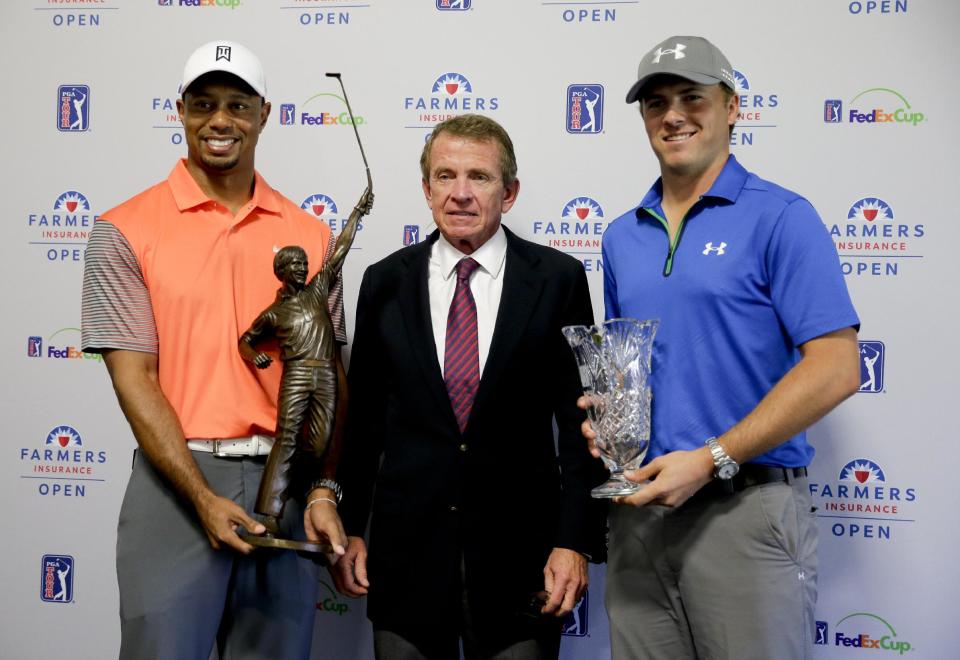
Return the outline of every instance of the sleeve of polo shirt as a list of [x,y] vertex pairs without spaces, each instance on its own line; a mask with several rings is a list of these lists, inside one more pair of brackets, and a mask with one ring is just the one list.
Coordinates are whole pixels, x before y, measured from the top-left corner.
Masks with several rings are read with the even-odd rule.
[[617,295],[617,288],[616,279],[614,273],[614,265],[612,261],[612,250],[607,249],[606,235],[602,241],[601,257],[603,265],[603,287],[604,305],[605,309],[604,314],[605,320],[621,317]]
[[[347,338],[343,297],[343,277],[341,268],[334,281],[330,286],[327,303],[336,341],[344,346],[347,342]],[[324,265],[328,262],[332,255],[337,238],[331,233],[326,248],[324,256]]]
[[849,295],[836,250],[827,230],[816,211],[806,199],[798,198],[786,205],[773,231],[766,257],[773,303],[781,322],[796,346],[833,331],[848,327],[859,328],[859,321]]
[[150,297],[139,262],[131,246],[122,233],[109,221],[101,219],[94,223],[86,248],[83,280],[81,322],[81,350],[88,352],[101,352],[107,349],[119,349],[158,354],[158,337]]

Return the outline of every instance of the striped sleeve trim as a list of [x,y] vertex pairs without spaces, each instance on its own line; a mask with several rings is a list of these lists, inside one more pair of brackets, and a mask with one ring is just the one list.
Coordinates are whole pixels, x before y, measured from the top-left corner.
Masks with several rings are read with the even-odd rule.
[[91,232],[86,249],[83,281],[81,335],[82,351],[99,352],[106,349],[122,349],[158,354],[158,337],[150,297],[138,260],[126,238],[113,224],[105,220],[97,220]]
[[[345,313],[343,299],[343,277],[341,268],[330,288],[328,296],[328,309],[334,330],[334,339],[341,344],[347,344],[348,340],[346,330]],[[324,257],[324,266],[328,261],[333,253],[336,242],[336,237],[331,231]]]

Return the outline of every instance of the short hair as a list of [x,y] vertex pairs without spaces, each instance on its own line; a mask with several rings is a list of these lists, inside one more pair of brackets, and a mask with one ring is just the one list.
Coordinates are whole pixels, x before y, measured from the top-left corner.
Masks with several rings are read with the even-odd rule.
[[299,246],[287,246],[279,250],[276,254],[273,263],[274,274],[279,280],[284,269],[295,257],[300,256],[305,262],[307,259],[307,255],[304,249]]
[[424,180],[429,181],[431,164],[430,160],[432,146],[437,137],[443,134],[479,141],[491,141],[499,145],[501,175],[504,185],[510,185],[516,180],[517,164],[513,144],[506,130],[494,120],[478,114],[462,114],[446,120],[436,125],[424,145],[420,160],[421,173]]

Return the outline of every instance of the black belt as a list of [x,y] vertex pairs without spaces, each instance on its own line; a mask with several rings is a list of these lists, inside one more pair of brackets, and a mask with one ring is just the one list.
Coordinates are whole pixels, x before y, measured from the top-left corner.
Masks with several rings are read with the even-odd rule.
[[714,479],[699,490],[693,497],[703,496],[708,498],[727,496],[754,486],[772,483],[792,483],[796,478],[806,477],[808,473],[806,467],[790,468],[784,468],[752,464],[745,464],[740,466],[738,473],[730,480]]

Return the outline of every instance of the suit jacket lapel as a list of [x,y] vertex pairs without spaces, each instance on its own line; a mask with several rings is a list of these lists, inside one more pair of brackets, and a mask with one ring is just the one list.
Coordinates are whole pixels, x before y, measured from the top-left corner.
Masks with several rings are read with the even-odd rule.
[[433,332],[429,298],[428,277],[431,248],[439,233],[435,231],[428,240],[421,244],[407,255],[404,261],[407,271],[400,285],[398,299],[407,334],[405,338],[421,369],[428,389],[437,400],[438,410],[445,410],[451,424],[456,428],[456,421],[437,358],[435,338]]
[[472,411],[471,417],[480,413],[486,401],[509,365],[537,303],[544,284],[544,277],[536,268],[539,259],[528,252],[514,235],[504,227],[508,243],[502,294],[490,348]]

